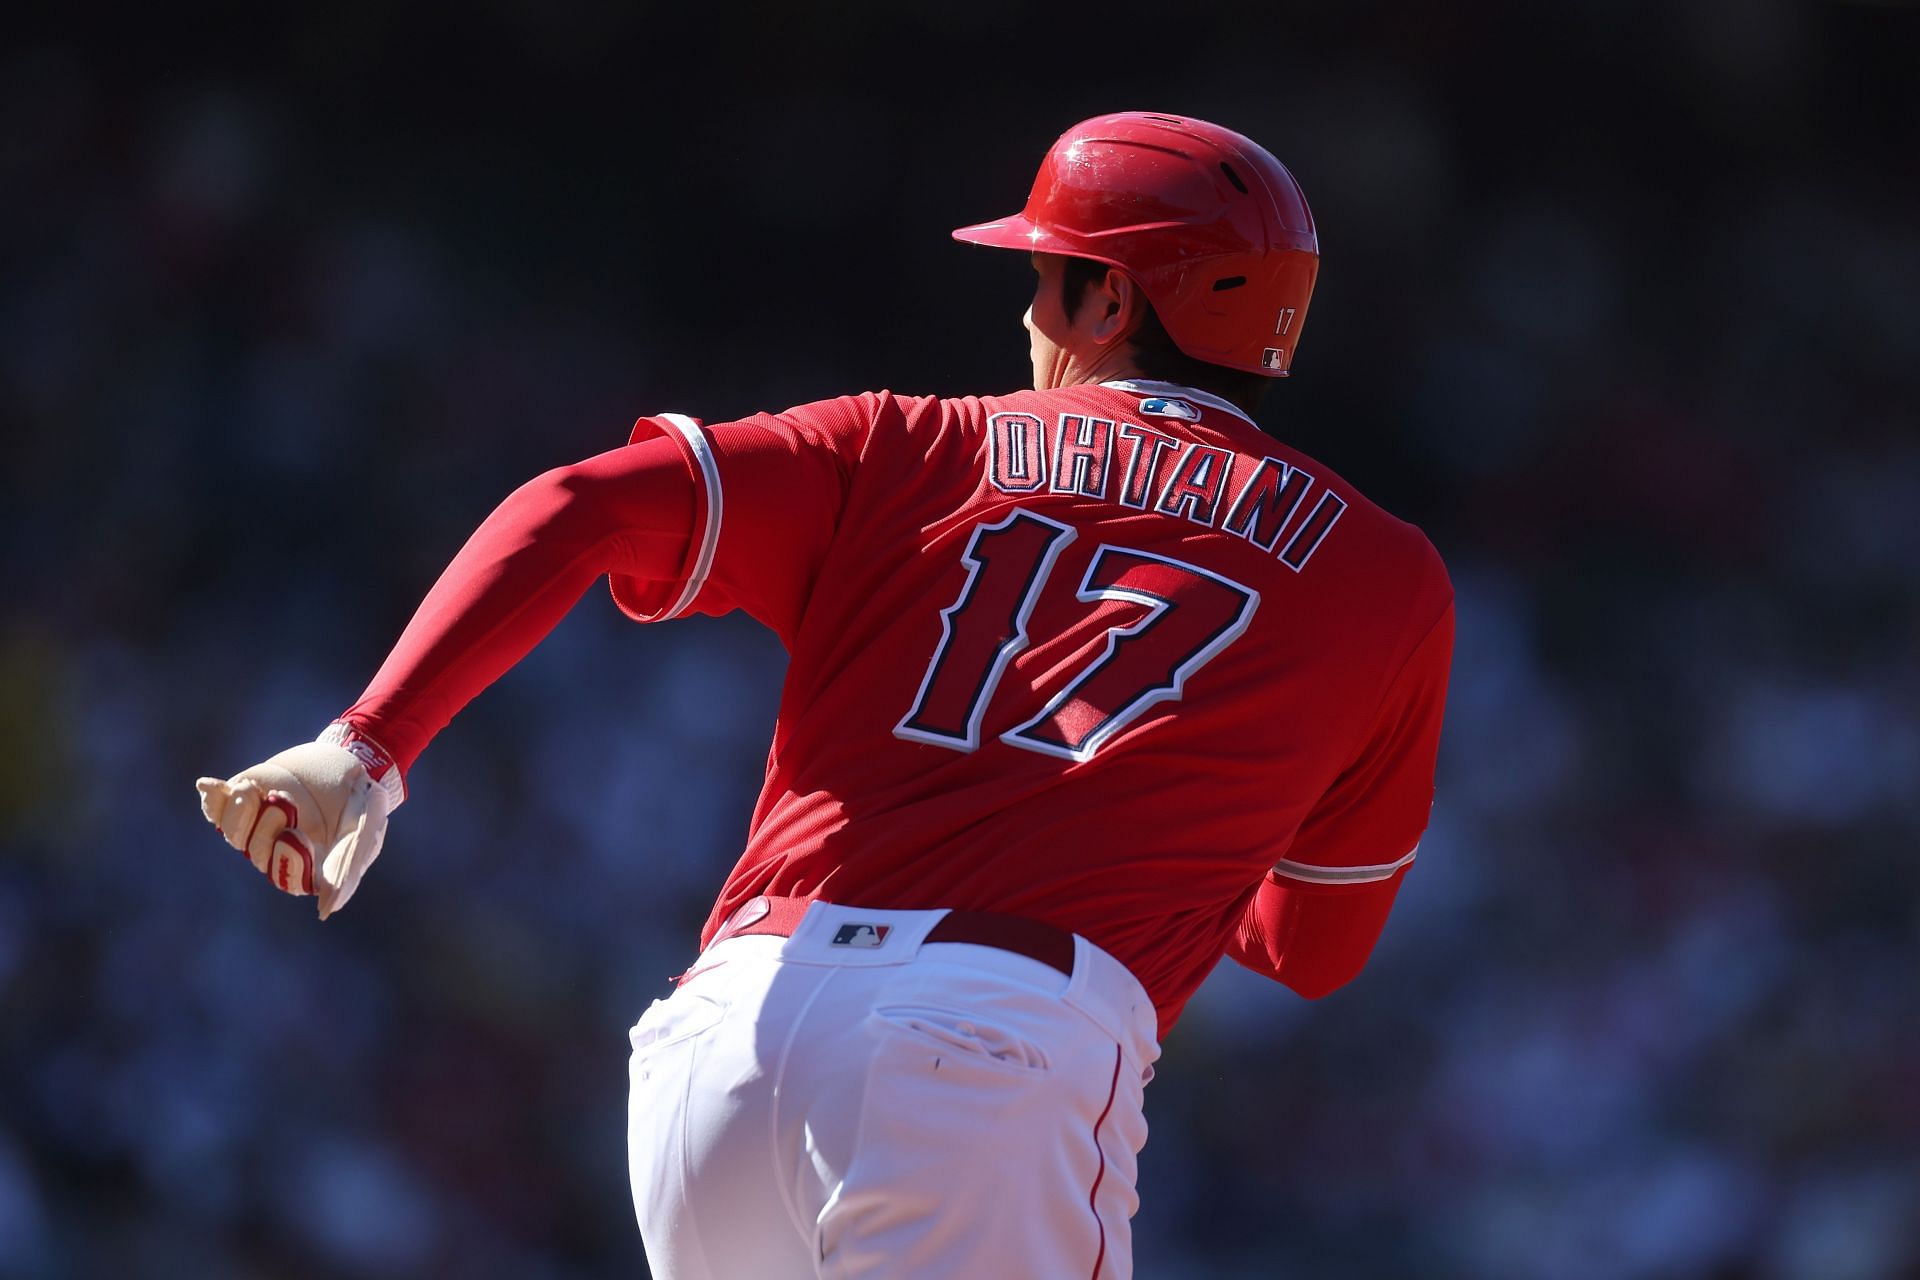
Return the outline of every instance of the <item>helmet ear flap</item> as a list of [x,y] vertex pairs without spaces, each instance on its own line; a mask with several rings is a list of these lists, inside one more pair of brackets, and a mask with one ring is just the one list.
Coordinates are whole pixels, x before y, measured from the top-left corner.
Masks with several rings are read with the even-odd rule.
[[1266,376],[1286,376],[1317,273],[1318,237],[1303,193],[1285,166],[1249,139],[1216,125],[1189,117],[1135,112],[1096,117],[1073,127],[1057,140],[1043,161],[1022,214],[955,230],[956,239],[995,246],[1058,253],[1102,262],[1126,272],[1151,304],[1174,345],[1193,359]]

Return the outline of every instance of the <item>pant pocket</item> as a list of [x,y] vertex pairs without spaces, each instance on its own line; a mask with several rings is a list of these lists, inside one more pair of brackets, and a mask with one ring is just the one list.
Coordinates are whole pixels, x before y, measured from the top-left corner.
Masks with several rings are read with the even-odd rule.
[[1051,1064],[1044,1048],[1010,1028],[979,1015],[925,1005],[890,1005],[877,1007],[871,1016],[886,1026],[933,1049],[943,1050],[964,1059],[1018,1073],[1045,1073]]
[[656,1000],[630,1031],[630,1043],[634,1060],[640,1060],[659,1050],[710,1029],[721,1021],[727,1011],[724,1004],[707,996],[681,991],[664,1000]]
[[1102,1132],[1116,1049],[1108,1042],[1103,1063],[1089,1049],[1077,1014],[1062,1019],[1060,1045],[1023,1034],[1021,1022],[903,999],[877,1005],[866,1013],[869,1055],[852,1153],[817,1213],[822,1280],[907,1276],[920,1280],[1042,1280],[1091,1275],[1099,1258],[1101,1280],[1124,1276],[1134,1163],[1123,1139]]

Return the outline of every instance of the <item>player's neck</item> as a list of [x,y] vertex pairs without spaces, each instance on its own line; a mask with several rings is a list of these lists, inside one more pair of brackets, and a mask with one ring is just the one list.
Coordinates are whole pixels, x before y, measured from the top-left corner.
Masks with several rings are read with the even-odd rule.
[[1099,348],[1087,353],[1070,352],[1049,385],[1057,388],[1142,378],[1147,377],[1134,362],[1131,349],[1123,345],[1117,349],[1113,347]]
[[1098,347],[1061,349],[1059,361],[1044,384],[1036,384],[1040,389],[1119,382],[1139,382],[1178,386],[1215,396],[1233,405],[1244,416],[1254,421],[1268,384],[1262,377],[1224,369],[1210,370],[1216,377],[1197,376],[1190,380],[1174,375],[1147,372],[1136,360],[1136,351],[1129,342]]

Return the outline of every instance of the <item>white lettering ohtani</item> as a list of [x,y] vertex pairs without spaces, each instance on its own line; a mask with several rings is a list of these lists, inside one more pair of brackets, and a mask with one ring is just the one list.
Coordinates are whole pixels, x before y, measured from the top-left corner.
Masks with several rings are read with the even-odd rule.
[[[1018,498],[1041,491],[1113,502],[1236,536],[1272,554],[1295,573],[1304,570],[1350,504],[1307,472],[1281,459],[1198,443],[1140,423],[1099,419],[1083,413],[1063,413],[1051,424],[1028,412],[1005,411],[991,415],[987,424],[987,481],[996,491]],[[1217,396],[1172,384],[1132,380],[1101,385],[1144,396],[1142,411],[1151,411],[1160,396],[1200,404],[1252,423],[1245,413]],[[1306,500],[1317,487],[1319,496],[1309,504]]]

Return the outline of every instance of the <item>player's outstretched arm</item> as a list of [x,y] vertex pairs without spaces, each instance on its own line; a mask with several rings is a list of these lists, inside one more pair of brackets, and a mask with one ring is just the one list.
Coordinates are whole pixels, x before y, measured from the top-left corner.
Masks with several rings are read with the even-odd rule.
[[630,446],[543,474],[519,488],[481,524],[428,594],[371,685],[320,741],[296,746],[228,779],[199,779],[202,814],[282,892],[317,896],[322,919],[346,904],[381,848],[388,814],[404,799],[404,771],[459,709],[536,647],[597,578],[610,572],[644,580],[671,580],[684,562],[695,504],[691,478],[676,447],[661,439]]

